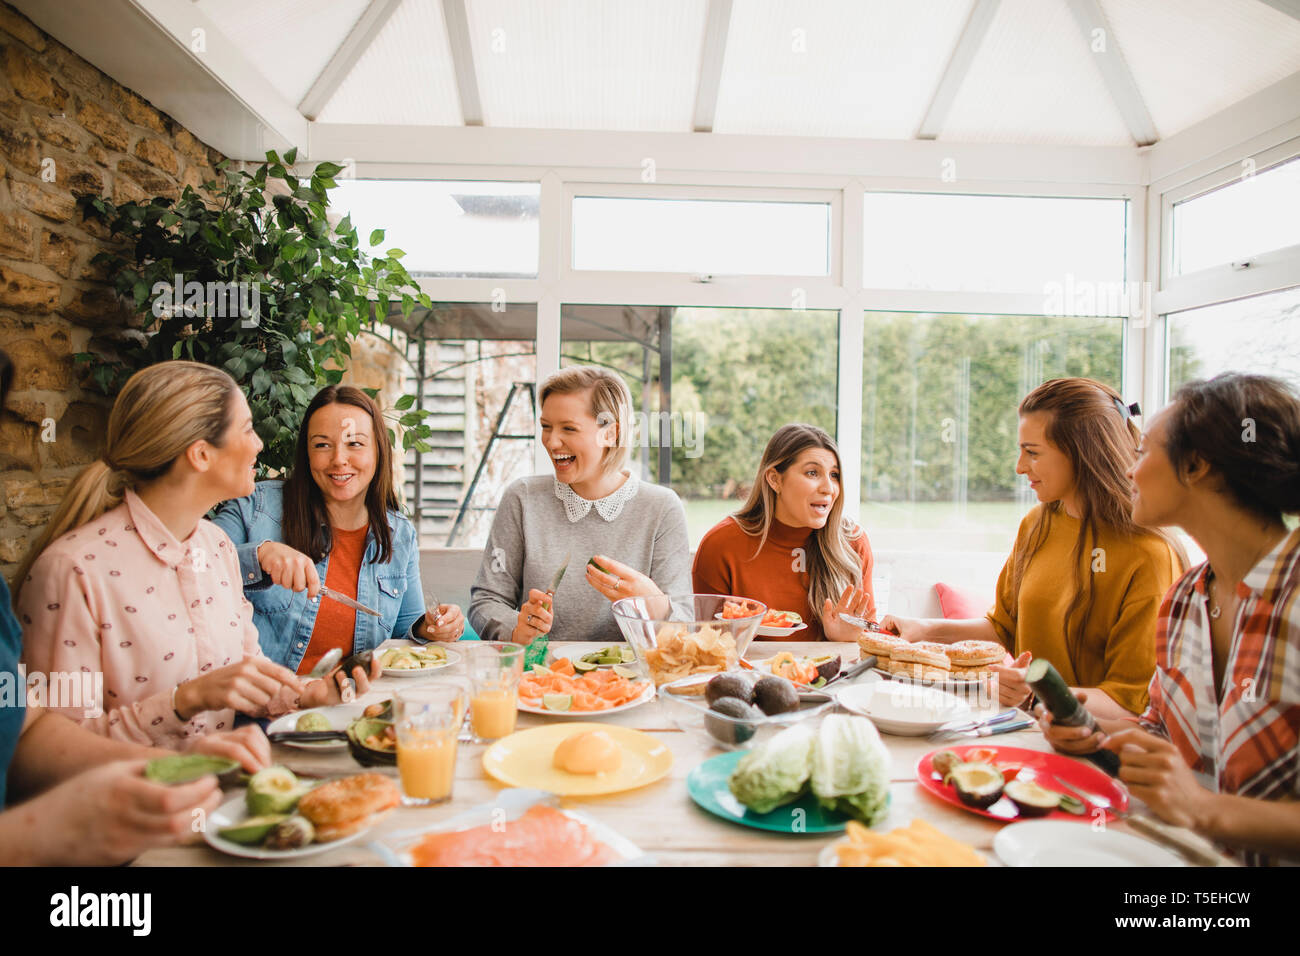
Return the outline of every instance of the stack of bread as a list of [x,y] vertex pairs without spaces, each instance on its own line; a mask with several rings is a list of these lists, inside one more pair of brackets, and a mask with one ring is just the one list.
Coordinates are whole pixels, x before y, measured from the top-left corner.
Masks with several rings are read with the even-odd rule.
[[1002,662],[1006,654],[1005,649],[997,642],[969,640],[948,644],[927,641],[909,642],[901,637],[887,633],[864,631],[857,640],[863,656],[872,655],[877,656],[877,667],[881,670],[922,680],[978,680],[991,677],[990,665]]

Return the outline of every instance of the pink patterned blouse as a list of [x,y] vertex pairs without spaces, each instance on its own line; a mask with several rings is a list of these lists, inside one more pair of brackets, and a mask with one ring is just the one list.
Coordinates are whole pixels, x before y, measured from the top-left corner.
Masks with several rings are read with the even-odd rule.
[[[226,533],[204,518],[185,541],[179,541],[133,491],[126,491],[124,503],[52,542],[37,560],[23,586],[16,610],[23,627],[23,657],[29,680],[38,672],[46,674],[51,708],[108,737],[182,750],[188,737],[233,728],[234,710],[204,711],[185,723],[173,711],[173,690],[178,684],[212,670],[261,653],[251,605],[243,595],[236,552]],[[102,671],[104,696],[98,708],[70,707],[56,698],[56,688],[68,686],[66,675]]]

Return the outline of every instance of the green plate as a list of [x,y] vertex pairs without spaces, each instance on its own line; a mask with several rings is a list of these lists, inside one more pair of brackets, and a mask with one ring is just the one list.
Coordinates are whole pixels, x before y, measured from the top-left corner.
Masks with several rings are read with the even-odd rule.
[[843,831],[850,816],[823,808],[811,793],[765,814],[756,813],[748,809],[735,798],[729,789],[728,780],[737,763],[749,751],[732,751],[709,759],[698,765],[688,774],[687,785],[690,796],[700,807],[722,818],[742,825],[774,832],[820,834]]

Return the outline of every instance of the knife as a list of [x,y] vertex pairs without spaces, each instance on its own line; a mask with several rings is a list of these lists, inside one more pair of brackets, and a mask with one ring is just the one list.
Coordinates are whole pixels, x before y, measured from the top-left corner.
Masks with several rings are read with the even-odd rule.
[[895,636],[894,632],[884,630],[878,623],[850,614],[846,612],[840,612],[839,617],[842,621],[851,625],[867,631],[887,634]]
[[316,665],[307,676],[311,679],[323,678],[329,674],[342,659],[342,650],[336,647],[330,650],[320,658]]
[[1025,718],[1006,723],[998,724],[986,723],[968,731],[956,731],[940,732],[931,736],[930,740],[942,740],[972,736],[983,737],[999,734],[1012,732],[1037,726],[1036,721]]
[[555,574],[547,590],[547,594],[554,595],[567,569],[571,556],[571,552],[565,554],[564,561]]
[[380,613],[362,604],[347,596],[322,585],[318,593],[322,596],[329,598],[344,605],[365,613],[375,617],[381,617]]
[[991,725],[1005,722],[1014,718],[1018,712],[1015,708],[1011,708],[991,717],[958,722],[951,722],[940,727],[934,732],[935,734],[958,733],[973,731],[984,725]]
[[870,655],[863,658],[848,669],[843,669],[819,688],[818,691],[840,680],[849,681],[856,677],[861,673],[875,666],[877,662],[876,656]]

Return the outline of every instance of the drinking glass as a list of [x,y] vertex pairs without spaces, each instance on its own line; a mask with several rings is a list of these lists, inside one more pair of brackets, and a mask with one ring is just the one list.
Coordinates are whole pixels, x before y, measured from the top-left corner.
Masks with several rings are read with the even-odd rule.
[[522,675],[525,648],[519,644],[504,642],[476,642],[465,646],[467,674],[471,688],[469,709],[471,727],[476,741],[483,742],[495,740],[513,733],[516,721],[518,684]]
[[394,712],[397,737],[397,759],[404,804],[408,806],[426,806],[450,800],[454,780],[458,733],[467,708],[467,694],[460,685],[448,682],[434,682],[398,690],[394,696]]

